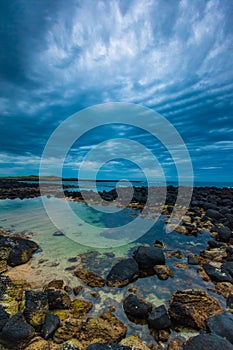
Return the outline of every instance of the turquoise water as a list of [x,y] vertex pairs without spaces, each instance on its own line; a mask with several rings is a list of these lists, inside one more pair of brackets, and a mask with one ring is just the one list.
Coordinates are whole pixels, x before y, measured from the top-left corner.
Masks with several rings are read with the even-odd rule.
[[[163,303],[167,304],[173,291],[183,288],[207,288],[213,285],[200,280],[195,266],[184,269],[180,269],[174,266],[174,262],[186,262],[188,253],[192,252],[197,253],[201,250],[206,248],[206,242],[209,236],[208,232],[201,234],[198,238],[181,235],[174,232],[166,233],[164,229],[164,217],[161,217],[155,225],[141,237],[134,242],[123,246],[110,248],[94,248],[83,245],[64,236],[50,220],[43,206],[42,199],[38,197],[33,199],[0,200],[0,226],[4,229],[14,233],[20,232],[27,235],[39,244],[41,249],[34,255],[30,264],[12,270],[22,278],[25,272],[29,281],[34,282],[39,286],[55,278],[63,279],[66,285],[73,287],[82,284],[73,274],[73,268],[85,268],[96,272],[105,277],[113,265],[122,257],[130,256],[137,245],[142,244],[152,244],[156,239],[165,242],[166,246],[165,250],[181,250],[184,256],[181,260],[175,258],[167,259],[167,263],[175,274],[175,278],[161,281],[155,276],[140,279],[128,286],[121,289],[105,287],[99,290],[99,297],[96,301],[89,293],[93,290],[85,285],[80,297],[93,301],[95,305],[90,314],[96,315],[107,310],[109,306],[114,306],[116,310],[115,314],[128,325],[128,335],[138,334],[143,340],[151,342],[153,338],[150,336],[147,326],[135,325],[128,320],[122,308],[122,303],[130,287],[135,287],[144,298],[158,306]],[[83,237],[87,236],[91,244],[96,240],[105,242],[112,239],[101,236],[102,228],[109,226],[109,219],[112,225],[122,225],[138,216],[138,212],[132,209],[121,210],[116,216],[111,215],[111,220],[102,213],[97,213],[82,203],[70,202],[73,211],[81,216],[82,220],[86,220],[94,225],[94,231],[86,231],[85,225],[77,226],[70,222],[70,228]],[[61,199],[51,198],[51,202],[57,215],[62,217],[61,206]],[[151,220],[150,216],[140,218],[141,222]]]

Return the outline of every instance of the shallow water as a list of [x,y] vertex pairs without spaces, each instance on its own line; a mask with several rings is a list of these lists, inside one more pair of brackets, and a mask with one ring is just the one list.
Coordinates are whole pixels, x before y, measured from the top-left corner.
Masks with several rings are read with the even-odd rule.
[[[26,199],[4,200],[0,201],[0,226],[4,229],[13,232],[21,232],[26,234],[40,245],[41,250],[33,256],[32,260],[28,265],[15,268],[10,272],[21,277],[25,276],[30,281],[36,282],[40,286],[55,278],[63,279],[66,285],[73,287],[82,284],[73,273],[73,269],[82,267],[96,272],[105,277],[112,266],[122,257],[131,256],[136,245],[143,244],[148,244],[152,245],[155,240],[163,241],[166,245],[165,251],[174,250],[179,250],[183,252],[183,259],[167,258],[167,262],[176,276],[165,281],[161,281],[155,276],[139,279],[135,282],[121,289],[105,287],[97,290],[101,296],[95,300],[89,293],[94,290],[85,286],[80,296],[92,301],[95,305],[91,314],[97,314],[107,310],[109,306],[114,306],[116,310],[115,314],[128,325],[128,336],[137,333],[143,340],[152,341],[147,326],[135,325],[127,319],[122,307],[122,302],[129,289],[135,287],[142,296],[157,306],[163,303],[167,304],[174,290],[189,288],[202,288],[213,287],[212,283],[206,283],[200,279],[195,266],[191,266],[187,269],[176,268],[173,264],[177,262],[187,262],[187,256],[189,252],[198,253],[206,247],[209,234],[205,232],[197,237],[184,236],[174,232],[166,233],[164,227],[165,218],[161,217],[155,225],[143,236],[131,243],[120,247],[107,248],[92,248],[73,241],[62,234],[52,223],[46,213],[42,203],[42,199],[38,197],[33,199]],[[94,243],[98,241],[99,245],[104,247],[105,242],[113,239],[101,234],[102,228],[107,227],[111,224],[120,226],[132,220],[139,212],[133,209],[123,209],[116,215],[107,216],[87,207],[84,203],[70,202],[73,211],[85,221],[94,224],[94,230],[87,231],[84,224],[79,226],[69,221],[69,229],[80,235],[76,237],[87,237],[86,242]],[[57,215],[61,217],[61,199],[51,198],[51,202]],[[152,220],[148,217],[141,217],[139,221]]]

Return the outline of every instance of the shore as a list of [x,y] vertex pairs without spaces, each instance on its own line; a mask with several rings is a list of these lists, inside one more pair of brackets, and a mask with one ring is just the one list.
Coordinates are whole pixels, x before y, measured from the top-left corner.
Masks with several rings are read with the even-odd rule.
[[[203,349],[203,342],[207,345],[206,349],[233,349],[233,234],[233,211],[232,207],[233,189],[210,187],[194,188],[192,199],[182,222],[176,228],[169,218],[176,200],[177,188],[168,185],[165,205],[160,206],[158,188],[154,188],[154,195],[151,202],[147,203],[147,188],[134,188],[133,198],[127,205],[140,211],[145,208],[147,212],[156,212],[159,208],[166,217],[166,223],[180,235],[198,237],[203,235],[203,231],[209,231],[210,237],[206,242],[206,248],[196,253],[185,254],[185,250],[167,251],[163,241],[155,241],[150,244],[139,245],[129,253],[127,257],[118,261],[116,259],[105,275],[90,270],[76,260],[73,272],[76,286],[68,286],[62,278],[48,281],[42,285],[39,277],[33,277],[38,271],[31,264],[31,259],[39,248],[37,243],[21,235],[14,235],[0,231],[0,295],[1,299],[0,310],[0,339],[5,349],[44,349],[70,350],[81,349],[95,350],[114,349],[163,349],[174,350]],[[197,288],[196,283],[187,290],[185,281],[180,283],[179,288],[168,295],[168,302],[158,306],[147,300],[146,295],[142,296],[140,289],[135,287],[136,281],[147,281],[153,276],[165,284],[173,280],[177,270],[192,270],[198,274],[206,288]],[[121,307],[130,323],[137,324],[138,329],[147,327],[155,342],[146,344],[140,340],[140,331],[128,337],[126,324],[116,315],[114,301],[104,313],[89,317],[90,313],[99,302],[98,295],[107,288],[114,291],[127,287]],[[40,197],[40,190],[37,183],[32,184],[19,182],[15,180],[0,180],[0,199],[31,198]],[[120,191],[111,190],[99,193],[103,201],[111,203],[114,199],[120,207],[122,205]],[[65,199],[75,201],[83,201],[82,195],[77,191],[69,191],[69,184],[65,190]],[[57,185],[47,185],[48,196],[61,197]],[[85,191],[85,197],[92,203],[100,203],[100,198],[92,191]],[[91,288],[93,295],[92,301],[84,298],[82,292],[86,288]],[[195,334],[195,337],[184,337],[182,331],[184,327]],[[168,259],[175,259],[174,265],[176,269],[172,269]],[[124,194],[131,189],[123,188]]]

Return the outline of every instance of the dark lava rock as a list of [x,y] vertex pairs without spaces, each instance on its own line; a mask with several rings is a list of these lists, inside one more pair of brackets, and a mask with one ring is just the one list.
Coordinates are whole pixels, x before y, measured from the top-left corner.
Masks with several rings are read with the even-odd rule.
[[223,244],[225,243],[217,242],[214,240],[210,240],[209,239],[208,244],[210,248],[210,249],[215,248],[220,248],[226,245]]
[[79,269],[74,271],[74,274],[79,278],[86,284],[91,287],[103,287],[105,284],[105,280],[100,276],[97,273],[82,269]]
[[228,227],[224,226],[223,226],[219,228],[218,229],[216,238],[218,241],[225,242],[229,242],[229,241],[231,237],[231,233],[232,234],[230,229]]
[[27,344],[33,337],[35,333],[35,331],[33,327],[27,323],[22,313],[18,312],[20,313],[15,314],[5,325],[2,330],[1,337],[1,339],[5,345],[11,348],[9,349],[19,349],[24,348]]
[[128,258],[121,261],[115,265],[113,266],[106,279],[107,283],[108,286],[113,287],[123,287],[137,279],[139,275],[139,270],[137,262],[132,258]]
[[127,316],[132,322],[137,323],[143,323],[147,320],[152,309],[152,305],[149,303],[140,298],[139,298],[133,294],[129,294],[125,299],[123,303],[123,307],[125,312]]
[[188,340],[184,346],[183,345],[183,350],[218,350],[222,349],[227,350],[233,350],[233,347],[231,343],[225,339],[213,334],[202,334]]
[[133,349],[131,347],[118,344],[114,343],[96,343],[88,346],[86,350],[129,350]]
[[9,254],[7,260],[7,264],[12,267],[23,264],[30,260],[32,256],[33,252],[35,252],[39,247],[36,243],[30,240],[19,237],[12,237],[8,236],[0,235],[0,246],[10,248]]
[[219,214],[219,211],[213,209],[209,209],[207,210],[205,215],[209,218],[213,219],[218,220],[222,218],[223,218],[223,216],[220,212]]
[[153,270],[154,265],[165,265],[165,257],[163,252],[160,248],[154,247],[149,247],[141,246],[137,248],[137,250],[133,253],[134,258],[138,264],[139,268],[139,270]]
[[226,312],[226,313],[221,314],[211,317],[206,321],[207,325],[207,329],[210,333],[215,334],[224,338],[233,343],[233,315],[230,313]]
[[229,309],[233,309],[233,294],[229,294],[226,301],[226,304]]
[[171,322],[167,311],[165,305],[162,305],[158,307],[154,307],[151,312],[148,319],[148,323],[149,327],[154,329],[157,330],[165,329],[170,327],[171,326]]
[[233,261],[228,261],[222,264],[222,271],[227,274],[228,274],[232,275],[230,276],[233,277]]
[[228,282],[233,283],[233,280],[231,276],[228,272],[222,270],[222,268],[218,268],[213,266],[209,264],[204,264],[203,267],[205,271],[212,281],[219,282]]
[[173,321],[178,324],[196,329],[206,329],[206,320],[210,317],[223,312],[219,301],[211,296],[206,292],[202,290],[196,289],[188,289],[174,292],[170,301],[169,314],[172,320]]
[[40,326],[44,323],[45,315],[49,308],[48,301],[48,297],[46,292],[38,291],[27,290],[26,292],[25,290],[24,311],[24,315],[27,322],[31,324],[34,328],[36,328]]
[[41,333],[43,338],[47,340],[47,339],[51,337],[56,330],[60,325],[60,320],[58,316],[50,313],[46,313],[45,320],[42,329]]
[[0,333],[2,329],[8,321],[10,317],[11,316],[7,313],[2,305],[0,305]]
[[50,310],[61,309],[69,309],[71,305],[71,301],[70,298],[66,292],[61,290],[52,289],[48,289],[47,291],[49,307]]
[[199,260],[197,255],[190,253],[188,256],[188,264],[193,265],[197,265],[199,264]]

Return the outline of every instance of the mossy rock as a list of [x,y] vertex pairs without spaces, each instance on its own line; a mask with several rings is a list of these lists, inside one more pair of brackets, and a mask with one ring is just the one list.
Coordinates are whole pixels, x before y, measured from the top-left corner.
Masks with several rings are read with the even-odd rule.
[[18,312],[19,310],[19,305],[18,301],[17,301],[13,298],[7,295],[6,295],[5,299],[1,301],[2,306],[5,308],[6,312],[10,314],[12,316]]
[[124,346],[129,346],[134,348],[138,350],[150,350],[150,349],[146,344],[146,343],[141,340],[136,336],[131,336],[124,339],[119,343]]
[[65,342],[66,341],[70,340],[80,331],[83,326],[83,321],[75,318],[68,318],[63,324],[63,325],[56,330],[53,336],[53,341],[58,344],[61,344]]
[[0,247],[0,260],[7,260],[10,252],[11,248],[7,247]]
[[16,300],[18,301],[22,301],[23,297],[24,289],[27,288],[27,289],[30,288],[30,284],[24,280],[15,280],[11,282],[10,285],[7,290],[7,294],[12,297]]
[[0,274],[1,274],[7,271],[8,270],[7,261],[5,260],[0,260]]
[[50,346],[49,342],[48,342],[40,337],[35,337],[29,344],[25,349],[26,350],[50,350]]
[[82,317],[86,315],[92,308],[93,307],[93,303],[92,302],[79,299],[75,299],[77,300],[72,301],[71,306],[73,313],[75,317]]
[[80,331],[76,336],[78,340],[85,343],[85,345],[93,344],[93,340],[100,342],[118,342],[125,337],[127,331],[127,327],[113,314],[109,312],[110,313],[105,313],[100,316],[96,318],[92,317],[89,318]]

